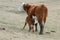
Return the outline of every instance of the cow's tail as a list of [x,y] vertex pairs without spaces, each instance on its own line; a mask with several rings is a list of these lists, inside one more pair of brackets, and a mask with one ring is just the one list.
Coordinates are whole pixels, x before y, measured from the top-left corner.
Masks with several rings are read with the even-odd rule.
[[42,15],[43,13],[42,23],[45,24],[48,11],[46,6],[44,5],[42,5]]

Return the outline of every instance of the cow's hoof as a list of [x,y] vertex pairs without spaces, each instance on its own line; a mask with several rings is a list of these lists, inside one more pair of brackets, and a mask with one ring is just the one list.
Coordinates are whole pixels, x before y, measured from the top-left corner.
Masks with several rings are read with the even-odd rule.
[[43,35],[43,33],[39,33],[39,35]]

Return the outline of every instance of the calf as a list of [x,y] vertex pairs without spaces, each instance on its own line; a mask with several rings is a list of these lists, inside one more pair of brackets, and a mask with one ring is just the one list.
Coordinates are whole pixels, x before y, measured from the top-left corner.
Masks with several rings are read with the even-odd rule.
[[35,26],[35,30],[37,33],[37,22],[38,24],[36,17],[32,16],[33,17],[27,16],[25,22],[25,24],[23,28],[23,30],[28,22],[29,27],[29,31],[35,32],[34,31],[34,24]]

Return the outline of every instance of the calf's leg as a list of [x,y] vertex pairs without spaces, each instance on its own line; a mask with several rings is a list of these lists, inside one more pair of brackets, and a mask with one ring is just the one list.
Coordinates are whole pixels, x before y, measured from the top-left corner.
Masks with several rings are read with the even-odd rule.
[[31,31],[34,32],[34,25],[31,25]]
[[32,29],[32,28],[30,24],[29,25],[29,33]]
[[35,25],[35,31],[37,32],[38,31],[37,28],[37,22]]
[[23,29],[24,29],[27,24],[27,22],[25,22]]

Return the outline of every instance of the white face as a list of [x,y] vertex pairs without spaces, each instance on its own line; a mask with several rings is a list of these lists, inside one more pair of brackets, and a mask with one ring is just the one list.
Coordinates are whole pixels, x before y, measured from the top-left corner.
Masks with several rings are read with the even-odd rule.
[[37,17],[36,16],[32,16],[35,21],[34,24],[38,23]]
[[18,7],[18,11],[24,11],[23,7],[24,3],[20,3],[22,4]]

